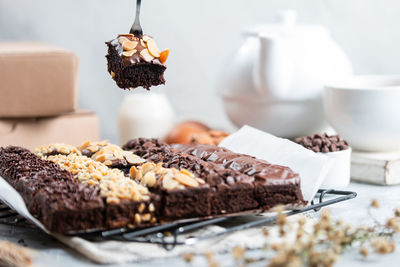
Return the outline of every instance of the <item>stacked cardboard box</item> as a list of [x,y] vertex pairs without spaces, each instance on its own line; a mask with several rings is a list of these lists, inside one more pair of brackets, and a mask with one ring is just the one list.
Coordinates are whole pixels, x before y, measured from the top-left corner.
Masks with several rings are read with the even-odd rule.
[[78,59],[76,55],[64,49],[40,43],[12,42],[0,43],[0,146],[11,145],[19,145],[31,148],[41,144],[60,142],[68,143],[76,145],[88,139],[94,140],[99,138],[99,124],[97,116],[91,112],[77,110],[77,89]]

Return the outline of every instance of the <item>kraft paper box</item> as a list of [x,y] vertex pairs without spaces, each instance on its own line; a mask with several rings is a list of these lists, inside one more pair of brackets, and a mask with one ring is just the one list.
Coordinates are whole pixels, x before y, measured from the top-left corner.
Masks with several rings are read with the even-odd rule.
[[85,111],[79,111],[77,112],[58,116],[37,118],[17,119],[0,119],[0,146],[15,145],[24,147],[29,149],[33,149],[39,145],[44,145],[52,143],[64,143],[78,146],[86,140],[99,140],[99,121],[97,115],[91,112]]
[[77,103],[77,82],[78,60],[77,56],[71,52],[54,46],[39,43],[17,42],[0,42],[0,117],[29,117],[52,116],[75,111]]

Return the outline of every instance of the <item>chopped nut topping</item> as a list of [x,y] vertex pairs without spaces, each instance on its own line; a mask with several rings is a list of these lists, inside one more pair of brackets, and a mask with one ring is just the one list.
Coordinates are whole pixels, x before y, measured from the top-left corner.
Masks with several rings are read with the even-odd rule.
[[61,168],[71,172],[80,183],[87,183],[93,185],[99,184],[100,192],[102,197],[106,198],[107,203],[119,203],[119,199],[131,199],[136,201],[149,200],[149,192],[147,188],[139,184],[133,180],[125,176],[123,172],[117,169],[113,169],[109,168],[104,164],[87,157],[74,154],[67,155],[69,156],[61,155],[54,155],[43,158],[58,164]]
[[141,213],[145,210],[145,204],[143,203],[141,203],[138,208],[138,212]]
[[135,223],[139,224],[141,221],[141,216],[139,214],[135,214],[134,217],[134,219]]
[[57,144],[52,144],[45,146],[40,146],[35,149],[34,152],[37,156],[42,157],[50,155],[59,154],[68,155],[72,153],[76,154],[77,155],[81,155],[81,152],[75,147],[74,146],[61,143],[55,143]]
[[150,203],[148,207],[149,212],[154,212],[155,210],[154,204],[152,203]]
[[89,147],[95,147],[97,146],[99,150],[102,146],[103,147],[109,144],[109,142],[108,140],[104,140],[102,141],[96,142],[86,141],[78,148],[81,152],[82,151],[88,148]]
[[143,177],[141,181],[141,184],[146,186],[153,187],[156,181],[155,175],[154,172],[150,172],[146,173]]
[[150,221],[151,217],[151,214],[147,213],[142,215],[141,216],[142,221]]

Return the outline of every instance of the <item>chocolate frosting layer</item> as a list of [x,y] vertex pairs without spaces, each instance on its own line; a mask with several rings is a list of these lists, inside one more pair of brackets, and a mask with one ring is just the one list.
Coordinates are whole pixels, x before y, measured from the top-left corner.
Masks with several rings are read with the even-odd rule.
[[254,178],[243,174],[235,170],[226,168],[213,162],[207,162],[195,156],[175,150],[170,146],[156,139],[150,139],[140,138],[129,141],[123,148],[125,150],[129,150],[145,159],[158,163],[159,162],[163,162],[163,167],[174,168],[185,168],[192,172],[199,177],[204,179],[211,186],[218,187],[229,186],[235,184],[249,186],[253,186]]
[[248,155],[235,153],[225,148],[208,145],[184,145],[171,145],[175,150],[197,156],[203,160],[219,164],[225,167],[239,172],[255,178],[258,183],[278,185],[279,184],[300,184],[300,178],[298,174],[293,171],[288,167],[278,165],[274,165],[267,162]]

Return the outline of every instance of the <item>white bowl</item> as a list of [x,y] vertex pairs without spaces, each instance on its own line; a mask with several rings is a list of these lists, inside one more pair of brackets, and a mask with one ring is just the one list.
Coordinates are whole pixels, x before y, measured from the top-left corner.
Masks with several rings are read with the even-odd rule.
[[324,98],[324,108],[327,119],[331,125],[355,150],[370,151],[387,151],[400,150],[400,75],[373,75],[368,76],[356,76],[350,80],[339,83],[326,86]]

